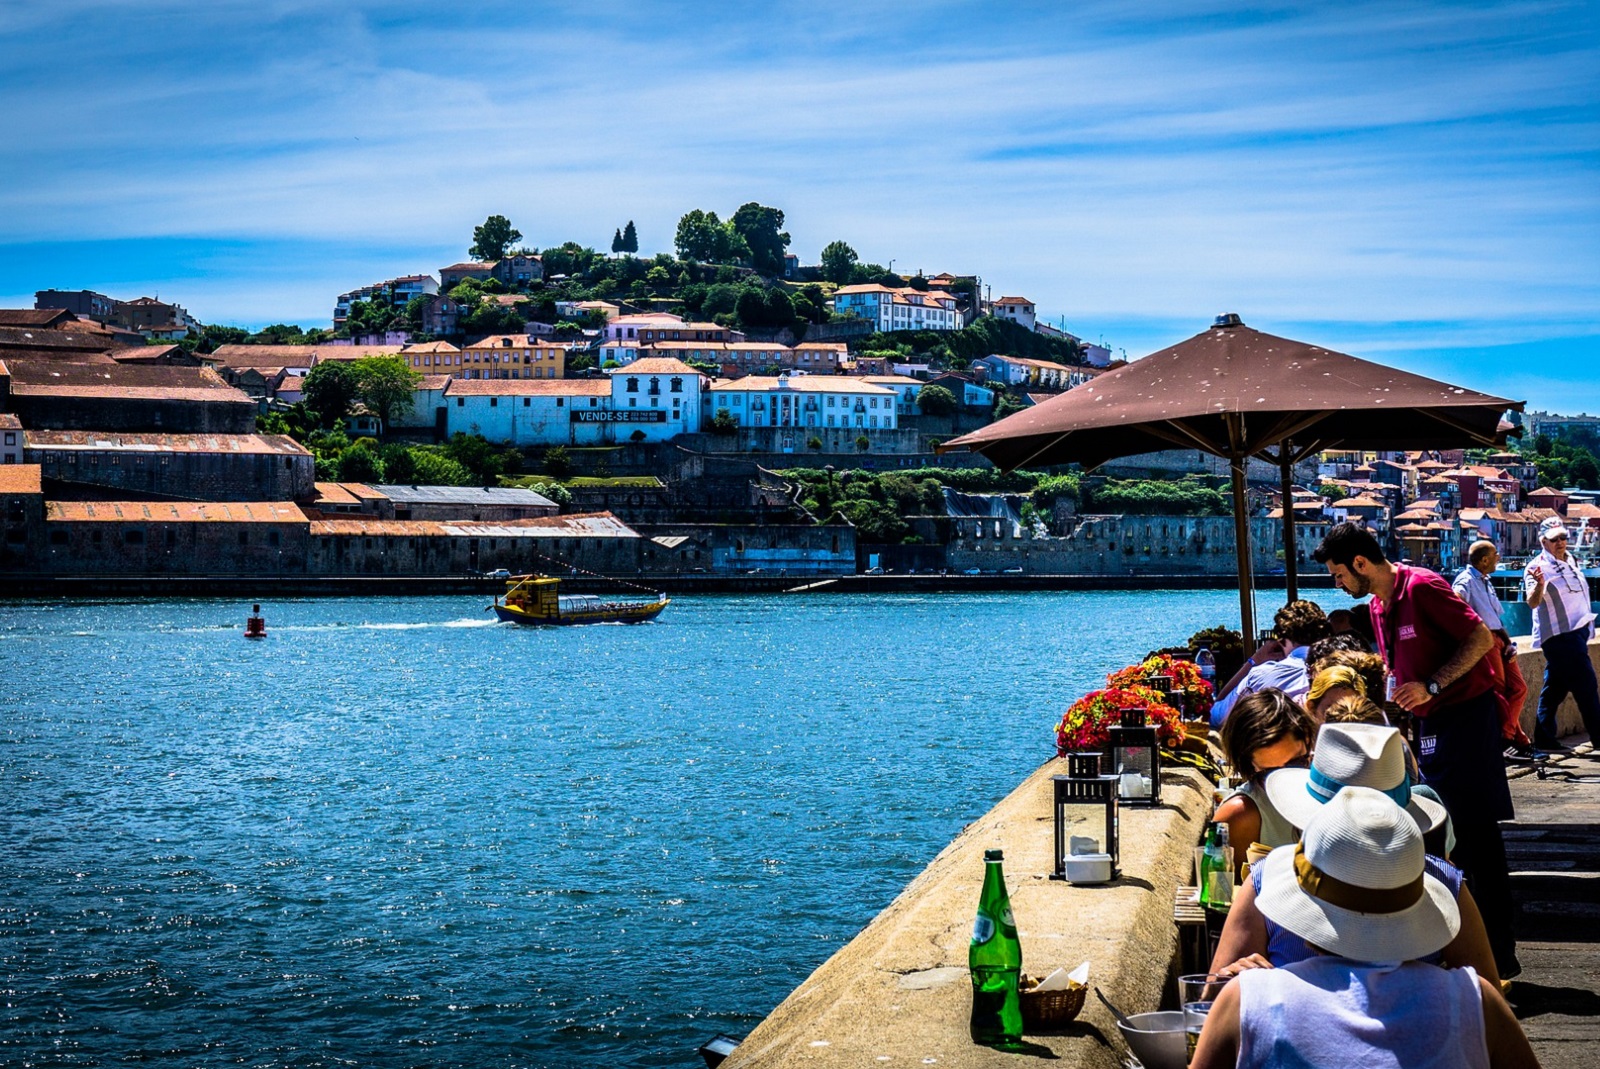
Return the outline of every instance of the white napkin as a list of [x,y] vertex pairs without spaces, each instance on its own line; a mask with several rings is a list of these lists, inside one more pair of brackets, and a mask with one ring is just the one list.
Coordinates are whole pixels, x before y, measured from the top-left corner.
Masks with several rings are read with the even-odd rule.
[[1057,968],[1043,980],[1035,990],[1043,992],[1048,991],[1065,990],[1075,986],[1087,986],[1089,967],[1090,962],[1086,961],[1069,973],[1061,968]]

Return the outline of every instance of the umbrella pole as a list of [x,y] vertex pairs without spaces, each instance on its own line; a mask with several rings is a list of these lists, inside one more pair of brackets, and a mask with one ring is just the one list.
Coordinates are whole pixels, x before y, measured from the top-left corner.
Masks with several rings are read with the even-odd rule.
[[1280,445],[1279,454],[1282,501],[1283,533],[1286,573],[1286,602],[1292,602],[1298,599],[1297,578],[1297,557],[1296,526],[1292,500],[1292,454],[1289,444],[1286,440]]
[[1253,563],[1251,553],[1246,497],[1246,474],[1248,459],[1243,454],[1235,453],[1230,456],[1241,618],[1244,651],[1247,658],[1256,650],[1256,638],[1253,597]]

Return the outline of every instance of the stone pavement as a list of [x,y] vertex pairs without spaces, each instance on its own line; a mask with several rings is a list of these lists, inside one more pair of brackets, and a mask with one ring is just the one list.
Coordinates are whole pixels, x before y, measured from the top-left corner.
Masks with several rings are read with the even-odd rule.
[[[1588,1069],[1600,1063],[1600,756],[1584,743],[1578,755],[1551,761],[1544,779],[1524,771],[1511,781],[1517,820],[1503,825],[1518,911],[1516,926],[1523,972],[1513,984],[1509,997],[1544,1069]],[[1584,742],[1581,738],[1567,738],[1568,745]]]

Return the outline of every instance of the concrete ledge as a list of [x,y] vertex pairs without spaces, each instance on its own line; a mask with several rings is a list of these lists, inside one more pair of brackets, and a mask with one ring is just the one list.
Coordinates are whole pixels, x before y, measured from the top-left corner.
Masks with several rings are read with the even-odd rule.
[[[1518,663],[1529,689],[1520,718],[1523,729],[1531,738],[1534,734],[1535,724],[1545,665],[1544,654],[1532,645],[1531,637],[1524,636],[1516,639],[1518,651]],[[1557,710],[1558,736],[1563,737],[1581,733],[1585,730],[1575,702],[1569,696]],[[1588,643],[1589,658],[1600,676],[1600,637]]]
[[[1015,1066],[1020,1056],[974,1045],[969,1038],[970,986],[967,974],[967,949],[983,875],[983,850],[1003,847],[1008,887],[1022,945],[1025,971],[1038,975],[1091,960],[1091,981],[1128,1013],[1157,1008],[1176,951],[1177,932],[1172,919],[1173,888],[1192,879],[1192,853],[1211,804],[1211,784],[1189,769],[1170,771],[1163,785],[1163,808],[1121,810],[1121,879],[1109,886],[1080,888],[1047,879],[1053,868],[1052,775],[1066,773],[1066,761],[1052,759],[985,815],[972,823],[856,937],[819,967],[742,1042],[725,1067]],[[1036,1056],[1076,1066],[1121,1067],[1126,1052],[1113,1018],[1091,995],[1077,1021],[1053,1035],[1027,1036]],[[1103,837],[1088,821],[1075,832]]]

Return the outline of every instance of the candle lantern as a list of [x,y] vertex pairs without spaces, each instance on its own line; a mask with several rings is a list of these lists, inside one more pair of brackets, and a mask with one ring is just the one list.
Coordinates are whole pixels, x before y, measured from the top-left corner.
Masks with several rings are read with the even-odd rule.
[[1157,728],[1147,723],[1146,709],[1132,708],[1121,711],[1121,723],[1108,729],[1112,774],[1116,777],[1119,799],[1126,804],[1149,806],[1159,805],[1160,781],[1160,751]]
[[1158,674],[1151,677],[1150,685],[1161,697],[1163,702],[1178,711],[1180,718],[1184,718],[1187,702],[1187,696],[1184,690],[1177,685],[1175,677],[1169,674]]
[[1053,776],[1055,868],[1051,879],[1066,879],[1066,860],[1069,854],[1070,838],[1068,831],[1069,822],[1087,819],[1102,826],[1100,849],[1109,859],[1107,880],[1119,876],[1119,853],[1118,846],[1119,824],[1117,783],[1115,777],[1102,774],[1102,756],[1099,752],[1068,753],[1068,774]]

